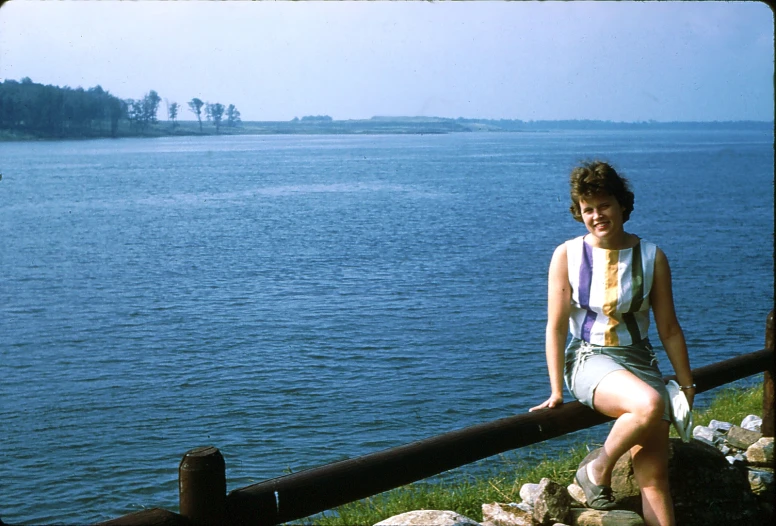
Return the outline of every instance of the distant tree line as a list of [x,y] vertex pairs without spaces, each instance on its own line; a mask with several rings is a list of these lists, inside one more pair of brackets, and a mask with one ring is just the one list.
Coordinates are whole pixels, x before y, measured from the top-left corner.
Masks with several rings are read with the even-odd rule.
[[[152,89],[140,99],[120,99],[98,85],[90,89],[63,87],[34,83],[28,76],[18,81],[8,79],[0,83],[0,129],[42,137],[117,137],[121,135],[145,135],[152,126],[159,125],[157,116],[162,98]],[[196,115],[202,133],[201,111],[204,106],[207,120],[213,123],[218,134],[225,115],[228,128],[241,124],[240,113],[232,103],[227,108],[223,104],[204,102],[195,97],[187,104]],[[179,103],[165,100],[168,119],[173,131],[178,127]]]
[[[310,123],[331,123],[333,120],[331,116],[325,115],[318,115],[316,116],[304,116],[301,118],[301,122]],[[294,117],[291,122],[300,122],[300,119],[298,117]]]
[[631,122],[586,119],[570,120],[533,120],[525,121],[517,119],[470,119],[459,117],[454,121],[463,124],[488,124],[505,131],[565,130],[611,130],[634,129],[708,129],[712,128],[719,129],[773,129],[773,121],[661,121],[651,120]]
[[98,86],[85,90],[80,87],[76,89],[37,84],[27,77],[18,82],[13,80],[6,80],[0,84],[0,128],[46,136],[85,136],[98,135],[115,136],[118,130],[120,119],[125,118],[127,111],[127,103],[112,95]]

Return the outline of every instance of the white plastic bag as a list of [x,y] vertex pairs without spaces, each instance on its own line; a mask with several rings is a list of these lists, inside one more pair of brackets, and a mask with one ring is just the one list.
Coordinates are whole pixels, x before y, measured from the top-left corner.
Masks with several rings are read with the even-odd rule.
[[677,382],[673,380],[669,380],[666,385],[669,395],[671,406],[671,412],[672,422],[675,428],[683,442],[689,442],[692,440],[693,420],[693,415],[686,397]]

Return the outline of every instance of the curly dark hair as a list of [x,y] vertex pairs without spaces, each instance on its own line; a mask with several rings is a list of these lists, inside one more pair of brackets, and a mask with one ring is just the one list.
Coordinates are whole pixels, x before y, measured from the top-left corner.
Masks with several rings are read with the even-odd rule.
[[623,222],[627,222],[634,207],[634,195],[626,178],[618,174],[615,169],[607,163],[599,161],[593,161],[584,163],[572,170],[570,177],[570,192],[571,202],[570,211],[575,220],[583,222],[579,201],[583,199],[598,195],[610,195],[616,198],[623,211]]

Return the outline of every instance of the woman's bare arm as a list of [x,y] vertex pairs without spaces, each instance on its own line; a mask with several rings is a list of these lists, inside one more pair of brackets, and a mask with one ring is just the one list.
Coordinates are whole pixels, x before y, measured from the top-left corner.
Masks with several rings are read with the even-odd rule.
[[[650,298],[655,321],[658,334],[668,357],[676,374],[678,383],[682,386],[691,386],[693,381],[688,352],[683,332],[676,315],[673,298],[670,267],[667,258],[663,252],[658,247],[655,262],[654,280]],[[695,389],[687,389],[683,391],[692,407]]]
[[546,338],[545,351],[550,380],[551,394],[547,400],[538,406],[531,408],[530,411],[546,408],[553,408],[563,403],[563,382],[564,352],[568,331],[571,291],[568,275],[567,253],[565,245],[560,245],[554,252],[550,265],[548,281],[548,318],[546,330]]

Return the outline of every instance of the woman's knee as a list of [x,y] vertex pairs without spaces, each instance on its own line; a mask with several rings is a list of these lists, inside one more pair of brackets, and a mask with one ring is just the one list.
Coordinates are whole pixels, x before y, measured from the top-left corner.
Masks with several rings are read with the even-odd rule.
[[653,389],[645,389],[641,395],[636,398],[632,412],[640,418],[649,422],[657,422],[662,420],[665,409],[665,403],[663,399],[657,391]]

